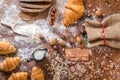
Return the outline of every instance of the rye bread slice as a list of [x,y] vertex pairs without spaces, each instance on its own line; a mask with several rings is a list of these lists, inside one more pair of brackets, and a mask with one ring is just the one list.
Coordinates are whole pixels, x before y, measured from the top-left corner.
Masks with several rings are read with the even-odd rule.
[[21,11],[26,12],[33,13],[37,13],[42,12],[46,10],[46,8],[37,9],[27,8],[23,7],[19,7]]
[[41,3],[33,3],[35,2],[29,3],[19,2],[19,6],[24,8],[37,9],[41,9],[45,8],[46,9],[51,6],[51,3],[43,3],[45,4]]
[[51,2],[53,0],[18,0],[21,2]]
[[39,13],[36,13],[32,14],[34,13],[30,13],[22,12],[22,10],[19,14],[19,17],[23,20],[27,21],[31,21],[35,20],[39,18]]

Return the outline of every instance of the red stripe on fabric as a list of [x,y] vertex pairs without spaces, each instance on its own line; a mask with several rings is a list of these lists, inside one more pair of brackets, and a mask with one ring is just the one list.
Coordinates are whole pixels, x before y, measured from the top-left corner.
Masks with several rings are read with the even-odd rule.
[[105,28],[104,24],[100,21],[100,24],[102,28],[102,33],[104,40],[104,46],[106,44],[106,40],[105,33]]

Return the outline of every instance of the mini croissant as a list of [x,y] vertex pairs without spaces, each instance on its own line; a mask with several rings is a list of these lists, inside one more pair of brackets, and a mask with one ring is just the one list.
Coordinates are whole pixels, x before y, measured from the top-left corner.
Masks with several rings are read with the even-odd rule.
[[63,22],[65,26],[68,26],[75,22],[78,18],[81,18],[84,12],[84,9],[83,0],[68,0],[68,2],[66,6],[65,5],[64,16]]
[[20,57],[12,57],[14,58],[10,57],[6,57],[4,61],[0,63],[0,70],[3,71],[11,71],[16,68],[20,61]]
[[0,54],[8,54],[13,53],[17,50],[16,49],[13,45],[6,41],[1,41],[0,44]]
[[44,80],[44,76],[43,71],[39,68],[35,66],[32,68],[31,80]]
[[11,73],[13,74],[7,79],[10,80],[27,80],[28,74],[27,72],[19,72],[15,73]]

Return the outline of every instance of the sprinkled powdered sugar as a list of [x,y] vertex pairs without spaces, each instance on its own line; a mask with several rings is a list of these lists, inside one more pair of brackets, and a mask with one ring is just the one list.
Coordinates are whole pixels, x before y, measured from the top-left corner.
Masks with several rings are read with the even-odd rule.
[[24,22],[22,21],[21,20],[18,15],[19,11],[19,10],[16,5],[12,5],[10,6],[6,4],[4,4],[4,13],[2,19],[3,20],[7,22]]
[[[52,31],[52,28],[56,28],[57,31],[61,33],[65,33],[66,28],[64,26],[62,23],[61,20],[62,22],[61,18],[60,14],[62,13],[59,13],[64,10],[61,10],[61,7],[58,11],[60,12],[58,13],[59,16],[61,19],[60,18],[61,21],[57,21],[59,20],[55,21],[57,22],[51,29],[51,26],[50,28],[46,19],[39,19],[35,21],[27,23],[27,22],[21,20],[18,15],[19,11],[19,10],[16,5],[12,5],[10,6],[6,4],[4,4],[5,8],[5,10],[2,20],[6,22],[15,23],[21,24],[20,25],[15,29],[19,34],[19,32],[23,34],[23,35],[27,35],[28,36],[30,40],[29,40],[26,38],[28,40],[25,40],[25,39],[21,37],[23,39],[21,40],[29,41],[27,42],[32,41],[37,43],[41,43],[40,39],[39,38],[39,34],[40,34],[44,35],[47,42],[49,42],[50,39],[54,37],[56,37],[60,42],[61,38]],[[75,36],[77,32],[76,32],[75,28],[69,28],[70,32]],[[57,0],[58,4],[58,5],[56,6],[63,7],[63,2],[64,2],[64,6],[65,6],[65,2],[63,1],[61,1]],[[20,37],[16,37],[15,35],[14,39],[18,41],[20,38]],[[70,45],[68,42],[67,45],[68,46],[70,47]],[[12,15],[9,15],[10,14]],[[20,26],[21,25],[21,28]]]
[[[19,19],[13,18],[18,15],[11,16],[8,15],[11,14],[12,15],[12,13],[8,12],[11,10],[7,9],[9,10],[5,12],[6,17],[5,15],[4,19],[2,19],[3,21],[8,22],[11,24],[14,23],[19,24],[17,25],[14,27],[13,26],[13,31],[17,32],[19,34],[25,35],[31,39],[33,41],[39,43],[40,42],[39,35],[39,34],[43,34],[45,37],[46,41],[48,41],[53,37],[55,37],[59,40],[60,39],[56,34],[52,32],[52,30],[47,24],[46,19],[40,19],[33,22],[27,23],[23,21],[22,21]],[[15,5],[11,7],[11,9],[16,10],[16,9]],[[58,24],[57,26],[56,24],[55,27],[59,28]],[[7,5],[6,7],[8,7]],[[10,20],[11,19],[13,20]],[[17,23],[18,22],[20,23]]]
[[0,0],[0,20],[2,16],[4,11],[3,9],[3,5],[5,0]]
[[77,28],[74,27],[76,26],[69,28],[71,33],[75,36],[76,36],[77,32]]
[[28,69],[27,66],[25,66],[21,64],[20,68],[22,71],[26,71]]
[[30,53],[34,50],[33,48],[29,49],[27,48],[23,48],[25,49],[18,49],[18,53],[20,53],[16,55],[21,57],[21,60],[23,60],[27,58]]
[[22,40],[26,42],[30,42],[33,43],[29,38],[22,36],[14,36],[14,40],[17,42],[22,41]]
[[59,6],[59,10],[61,13],[59,14],[63,14],[64,13],[64,9],[67,2],[67,0],[57,0],[58,6]]

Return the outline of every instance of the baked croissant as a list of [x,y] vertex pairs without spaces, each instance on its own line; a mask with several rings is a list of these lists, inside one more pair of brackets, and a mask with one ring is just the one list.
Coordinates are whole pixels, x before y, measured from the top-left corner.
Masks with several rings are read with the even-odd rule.
[[44,76],[43,71],[39,68],[35,66],[32,68],[31,79],[32,80],[44,80]]
[[3,71],[11,71],[16,68],[20,61],[20,57],[12,57],[14,58],[10,57],[6,57],[4,61],[0,63],[0,70]]
[[13,53],[17,50],[16,49],[13,45],[8,42],[3,40],[3,41],[0,42],[0,54],[8,54]]
[[27,72],[18,72],[16,73],[12,73],[10,77],[9,76],[8,80],[27,80],[28,74]]
[[68,2],[66,6],[65,5],[64,14],[64,19],[63,20],[64,26],[68,26],[75,22],[78,18],[81,18],[84,12],[84,9],[83,0],[68,0]]

